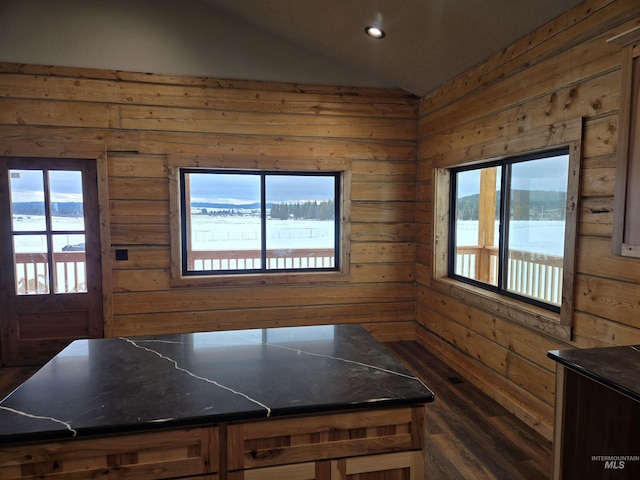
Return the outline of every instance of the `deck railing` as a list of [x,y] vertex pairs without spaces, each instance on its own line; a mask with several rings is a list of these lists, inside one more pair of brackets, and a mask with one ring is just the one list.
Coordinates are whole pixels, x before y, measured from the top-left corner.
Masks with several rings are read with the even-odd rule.
[[[16,271],[16,292],[21,295],[32,294],[50,294],[49,265],[46,253],[19,253],[15,255]],[[260,269],[260,250],[244,250],[242,251],[191,251],[189,257],[189,268],[193,270],[229,270]],[[268,269],[294,269],[333,268],[335,264],[335,251],[331,249],[280,249],[267,251]],[[84,250],[74,252],[57,252],[53,254],[55,293],[71,293],[86,292],[86,263]]]
[[[202,270],[207,271],[230,270],[261,269],[261,250],[215,251],[204,251],[196,250],[188,253],[188,268],[192,271]],[[299,269],[322,268],[333,268],[335,264],[335,249],[276,249],[267,251],[267,269]]]
[[[562,257],[530,252],[511,250],[508,265],[508,290],[543,301],[559,305],[561,301],[563,262]],[[457,248],[456,274],[496,285],[497,277],[497,247],[465,246]],[[243,251],[191,251],[189,257],[189,269],[194,270],[239,270],[260,268],[260,250],[255,250]],[[49,267],[46,256],[40,253],[19,253],[15,255],[16,263],[16,293],[21,294],[49,294]],[[335,264],[335,251],[331,249],[284,249],[267,251],[268,269],[288,269],[333,268]],[[53,276],[56,283],[55,293],[67,293],[86,292],[86,272],[85,251],[54,253],[55,272]]]
[[[47,255],[42,253],[17,253],[15,257],[16,291],[18,295],[35,294],[50,294],[49,265]],[[73,251],[69,252],[56,252],[52,255],[55,266],[53,277],[55,284],[54,293],[81,293],[86,292],[86,256],[84,251]]]
[[[545,302],[560,305],[562,296],[563,257],[558,256],[510,249],[508,261],[507,289],[512,292]],[[498,249],[494,247],[472,246],[457,247],[456,269],[455,274],[494,285],[497,285],[498,265]]]

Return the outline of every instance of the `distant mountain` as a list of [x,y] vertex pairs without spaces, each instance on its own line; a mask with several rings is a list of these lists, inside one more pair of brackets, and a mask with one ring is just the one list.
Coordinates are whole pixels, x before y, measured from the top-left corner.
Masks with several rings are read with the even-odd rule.
[[[231,209],[249,209],[251,210],[260,208],[260,203],[242,204],[217,203],[197,202],[193,202],[191,205],[192,208],[206,208]],[[271,203],[266,206],[270,207]]]

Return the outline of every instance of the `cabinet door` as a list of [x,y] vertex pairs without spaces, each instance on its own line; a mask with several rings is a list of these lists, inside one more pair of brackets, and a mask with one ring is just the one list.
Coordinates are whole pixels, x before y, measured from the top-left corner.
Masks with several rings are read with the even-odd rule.
[[554,479],[572,479],[591,480],[608,478],[620,480],[640,478],[640,461],[628,460],[636,458],[640,448],[640,402],[633,399],[571,369],[557,364],[557,394],[556,419],[554,443]]
[[85,440],[69,440],[65,441],[5,448],[0,448],[0,478],[4,480],[20,480],[29,478],[50,479],[121,478],[124,471],[129,479],[167,479],[216,472],[218,468],[218,428],[173,431],[109,437]]
[[408,450],[421,450],[424,445],[424,406],[361,411],[304,417],[277,419],[230,425],[228,429],[229,448],[228,455],[228,470],[238,470],[290,464],[294,464],[346,457],[377,454]]
[[253,469],[242,471],[231,472],[228,477],[229,480],[271,480],[276,479],[299,480],[331,480],[331,465],[329,461],[322,461],[318,462],[310,462],[295,464]]
[[424,480],[424,451],[411,451],[409,452],[401,452],[389,454],[347,458],[332,461],[331,470],[331,480]]

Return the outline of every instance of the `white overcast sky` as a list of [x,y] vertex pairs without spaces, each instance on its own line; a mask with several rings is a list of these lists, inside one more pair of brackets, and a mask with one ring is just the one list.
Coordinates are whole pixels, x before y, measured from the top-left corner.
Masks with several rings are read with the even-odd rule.
[[[11,170],[10,175],[10,184],[12,201],[17,203],[22,202],[44,201],[44,179],[42,170]],[[51,201],[56,202],[82,202],[82,181],[81,172],[77,171],[50,171],[50,177],[49,177],[51,196]]]
[[[567,192],[568,155],[560,155],[552,157],[526,162],[517,163],[513,165],[512,172],[512,181],[511,188],[515,190]],[[473,170],[465,171],[463,175],[458,175],[458,199],[463,197],[479,193],[480,179],[480,170]],[[500,177],[497,180],[499,190]]]
[[[190,174],[190,188],[192,202],[229,203],[236,204],[260,202],[259,190],[260,179],[258,175],[225,174],[214,175],[204,174]],[[293,202],[330,200],[334,198],[334,177],[304,176],[289,176],[269,175],[266,181],[266,188],[267,202]]]
[[[226,174],[222,175],[194,174],[191,178],[191,194],[193,202],[227,203],[236,204],[259,202],[259,175],[250,175]],[[267,177],[267,202],[281,202],[322,201],[334,198],[334,177],[306,176],[283,176],[276,175]],[[44,201],[44,182],[41,170],[11,170],[11,193],[13,202],[21,202]],[[74,171],[50,171],[50,188],[53,202],[82,202],[81,173]]]

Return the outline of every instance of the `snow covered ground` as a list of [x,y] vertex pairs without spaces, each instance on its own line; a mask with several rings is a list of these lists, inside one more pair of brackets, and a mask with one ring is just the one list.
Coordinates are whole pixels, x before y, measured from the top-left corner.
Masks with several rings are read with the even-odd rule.
[[[193,250],[251,250],[260,248],[260,219],[253,216],[238,216],[218,217],[202,215],[193,215],[192,220]],[[267,243],[269,248],[333,248],[335,235],[333,221],[305,220],[267,220]],[[558,255],[562,255],[564,247],[564,221],[514,221],[511,225],[511,247],[515,249]],[[43,235],[16,236],[16,253],[39,252],[46,252],[46,241]],[[459,221],[458,226],[458,245],[477,245],[478,221]],[[42,230],[44,225],[44,217],[26,217],[14,222],[15,229],[19,231],[29,231]],[[84,243],[84,236],[80,234],[65,234],[54,236],[54,251],[62,251],[63,246]],[[82,219],[66,217],[54,217],[57,230],[77,230],[82,228]],[[495,237],[498,238],[498,225],[496,221]]]
[[[192,249],[197,250],[253,250],[260,249],[261,240],[260,221],[259,217],[241,217],[237,216],[223,217],[217,217],[201,215],[193,215],[192,220]],[[317,220],[267,220],[267,248],[271,249],[298,248],[332,248],[334,244],[334,222]]]
[[[201,251],[260,250],[260,219],[255,216],[221,216],[193,215],[192,220],[192,249]],[[314,220],[269,220],[267,222],[267,248],[272,249],[303,248],[314,249],[334,248],[335,239],[334,222]],[[511,227],[511,238],[510,245],[512,249],[562,256],[564,248],[564,221],[513,221]],[[46,237],[43,233],[14,236],[15,253],[43,253],[47,251]],[[478,245],[478,221],[460,221],[458,225],[458,246]],[[44,218],[23,216],[19,219],[14,218],[14,230],[24,232],[36,232],[44,230]],[[65,246],[85,243],[84,234],[67,233],[53,236],[54,252],[62,252]],[[53,217],[55,229],[66,231],[77,231],[83,228],[82,218],[60,217]],[[35,270],[33,264],[28,266],[27,281],[33,281],[44,274],[44,263]],[[84,264],[79,264],[77,284],[84,284]],[[19,279],[24,279],[23,266],[19,266],[17,272]],[[58,282],[62,285],[65,281],[64,273],[60,270]],[[66,282],[76,284],[76,278],[66,278]],[[496,222],[496,240],[498,226]]]
[[[47,252],[46,236],[44,234],[35,234],[15,236],[15,253],[26,253]],[[32,216],[16,215],[13,219],[13,227],[15,232],[45,232],[45,220],[43,216]],[[60,231],[82,231],[84,228],[84,220],[80,217],[52,217],[53,229]],[[67,233],[53,236],[54,252],[61,252],[63,248],[68,245],[73,245],[84,243],[85,239],[83,233]]]
[[[558,256],[562,256],[564,252],[564,237],[565,221],[512,221],[510,232],[510,249],[549,254]],[[458,246],[478,245],[478,221],[459,221],[457,229],[458,236],[457,241]],[[495,239],[498,240],[498,222],[496,222],[495,231]]]

